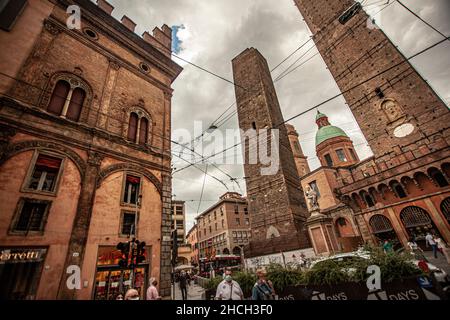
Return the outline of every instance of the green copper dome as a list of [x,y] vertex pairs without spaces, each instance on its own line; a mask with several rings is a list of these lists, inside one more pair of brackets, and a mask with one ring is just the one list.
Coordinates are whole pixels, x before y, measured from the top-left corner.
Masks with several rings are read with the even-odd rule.
[[316,117],[316,121],[321,118],[323,117],[327,117],[327,116],[319,111],[318,110]]
[[325,141],[326,140],[336,137],[340,137],[340,136],[344,137],[348,137],[344,131],[336,126],[328,125],[329,126],[324,126],[318,129],[315,140],[315,143],[316,147],[321,143]]

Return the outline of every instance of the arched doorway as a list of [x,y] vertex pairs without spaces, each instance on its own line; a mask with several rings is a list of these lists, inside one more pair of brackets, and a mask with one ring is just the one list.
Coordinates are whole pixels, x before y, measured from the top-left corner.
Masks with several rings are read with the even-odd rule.
[[346,237],[351,237],[355,236],[352,225],[351,224],[346,218],[342,217],[341,217],[336,220],[335,224],[337,232],[337,236],[341,238]]
[[426,246],[425,237],[428,232],[435,234],[441,237],[440,233],[434,224],[430,216],[427,211],[419,207],[415,206],[410,206],[403,209],[400,214],[400,218],[410,238],[414,238],[418,245],[424,250],[430,250],[432,249]]
[[442,201],[440,206],[441,210],[441,211],[449,223],[450,225],[450,197],[448,197]]
[[389,219],[385,216],[381,214],[376,214],[370,218],[369,223],[373,234],[379,242],[383,242],[387,240],[391,241],[394,245],[394,249],[401,245]]
[[225,255],[229,255],[230,253],[229,249],[227,248],[225,248],[222,250],[224,256]]
[[234,247],[232,252],[233,254],[234,255],[239,256],[241,255],[241,251],[240,247],[236,247],[238,246]]

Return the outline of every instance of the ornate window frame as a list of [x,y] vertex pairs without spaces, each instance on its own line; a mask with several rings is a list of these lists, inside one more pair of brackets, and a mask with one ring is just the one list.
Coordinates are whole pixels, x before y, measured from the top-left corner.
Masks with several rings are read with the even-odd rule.
[[[66,157],[58,153],[40,149],[35,149],[26,174],[23,180],[21,190],[19,190],[23,193],[32,193],[41,195],[50,196],[56,197],[58,193],[60,182],[62,179],[65,163],[65,159]],[[49,191],[35,190],[28,187],[32,176],[34,171],[35,165],[39,155],[45,155],[61,159],[61,162],[58,174],[56,178],[54,189],[53,191]]]
[[[153,122],[153,117],[148,111],[144,110],[142,106],[137,105],[125,110],[125,118],[123,130],[123,136],[131,143],[135,144],[139,144],[140,134],[140,127],[141,119],[144,118],[146,119],[148,123],[147,134],[147,138],[144,145],[152,145],[154,136],[153,133],[156,123]],[[136,132],[136,140],[132,141],[128,140],[129,121],[132,113],[135,113],[138,117]]]
[[[92,100],[93,95],[93,91],[89,84],[80,76],[70,72],[65,71],[61,71],[53,74],[49,79],[46,87],[40,100],[39,105],[41,109],[47,111],[50,101],[52,95],[55,89],[57,83],[62,80],[68,82],[70,86],[70,92],[73,92],[76,88],[80,88],[85,91],[86,95],[82,107],[79,122],[87,122],[88,115]],[[73,121],[69,119],[65,120]]]

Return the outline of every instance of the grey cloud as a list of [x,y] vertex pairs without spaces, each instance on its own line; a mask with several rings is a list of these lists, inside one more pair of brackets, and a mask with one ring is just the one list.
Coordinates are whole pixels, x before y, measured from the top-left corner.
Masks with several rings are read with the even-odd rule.
[[[184,50],[178,55],[232,80],[231,59],[248,47],[256,47],[268,60],[269,66],[273,67],[309,37],[310,33],[292,0],[277,1],[269,0],[218,0],[214,1],[186,0],[137,0],[131,1],[109,0],[116,7],[113,15],[119,19],[124,13],[137,23],[138,34],[163,24],[174,25],[184,24],[191,37],[183,42]],[[184,70],[174,84],[173,111],[173,129],[184,128],[193,131],[193,120],[202,120],[206,127],[235,100],[233,86],[202,71],[173,59],[183,65]],[[320,55],[316,57],[276,84],[277,93],[283,113],[286,119],[338,93],[338,89]],[[395,3],[374,18],[394,43],[408,56],[440,39],[439,35],[419,21],[398,4]],[[412,63],[446,101],[450,101],[450,89],[448,82],[450,74],[449,43],[440,46],[413,60]],[[351,113],[341,97],[320,108],[334,125],[341,126],[351,137],[361,158],[368,157],[371,153]],[[446,34],[450,34],[450,2],[446,0],[425,1],[421,0],[404,1],[409,7]],[[173,188],[177,199],[199,200],[204,174],[194,167],[174,175]],[[313,170],[319,165],[314,148],[314,136],[316,128],[314,121],[315,111],[311,111],[292,121],[301,135],[301,144]],[[210,206],[226,189],[219,183],[208,176],[203,199],[208,200],[201,203],[200,212]],[[188,229],[197,211],[198,202],[187,201]],[[225,175],[210,166],[208,171],[224,181],[231,190],[238,189]],[[232,176],[243,177],[242,167],[229,165],[220,167]],[[274,78],[304,51],[304,49],[273,73]],[[237,117],[233,117],[223,128],[237,128]],[[179,168],[186,163],[174,157],[174,166]],[[241,187],[245,190],[245,181],[239,180]],[[368,0],[368,4],[379,0]]]

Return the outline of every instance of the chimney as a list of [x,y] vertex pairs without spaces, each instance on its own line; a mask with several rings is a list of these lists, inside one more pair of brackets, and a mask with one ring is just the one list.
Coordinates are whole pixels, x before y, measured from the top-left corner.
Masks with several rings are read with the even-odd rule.
[[136,25],[132,20],[125,15],[124,15],[121,20],[121,23],[131,31],[134,32]]
[[112,5],[105,0],[97,0],[97,6],[104,11],[110,15],[111,15],[112,12],[114,8]]

